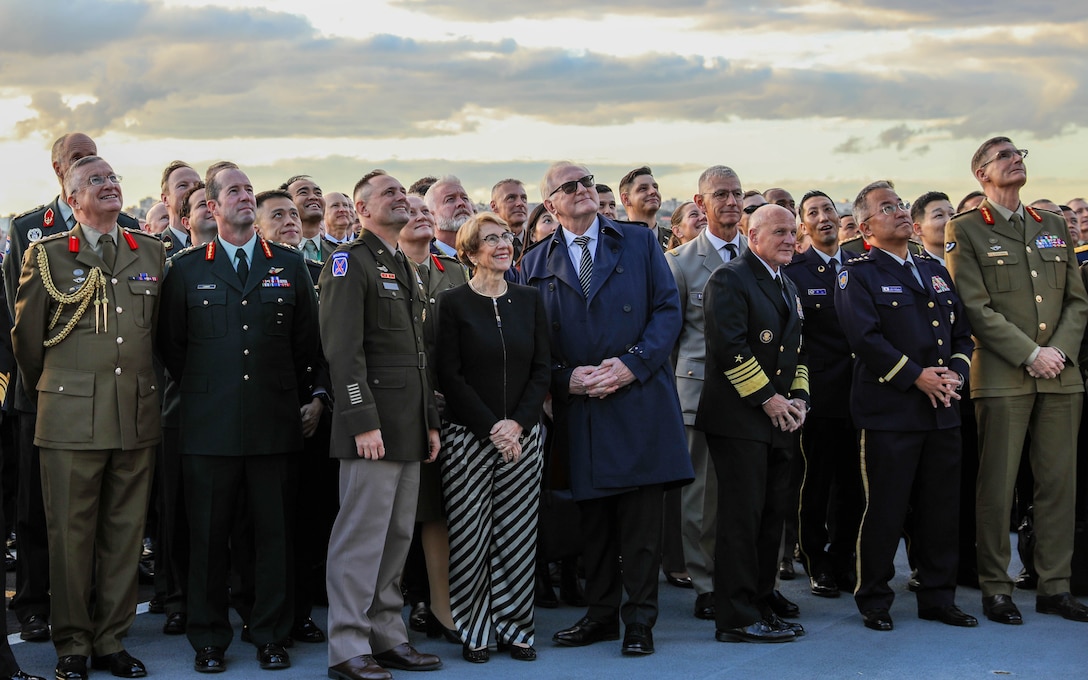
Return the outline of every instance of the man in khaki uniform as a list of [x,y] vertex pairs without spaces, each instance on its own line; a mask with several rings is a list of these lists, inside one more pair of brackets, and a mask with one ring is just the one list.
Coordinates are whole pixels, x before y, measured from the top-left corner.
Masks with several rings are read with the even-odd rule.
[[[56,673],[58,680],[86,679],[88,654],[94,668],[108,669],[117,677],[141,677],[147,673],[142,663],[125,652],[122,641],[134,620],[137,594],[137,567],[156,444],[160,441],[160,406],[152,360],[152,340],[158,312],[158,291],[164,264],[164,248],[156,238],[116,225],[122,205],[120,181],[108,163],[95,155],[76,160],[64,177],[64,187],[78,224],[70,231],[38,241],[26,252],[15,305],[14,350],[29,398],[37,401],[38,411],[34,442],[41,450],[41,474],[48,536],[54,643],[59,657]],[[95,603],[91,604],[91,576],[96,584]]]
[[976,209],[955,216],[946,227],[946,262],[966,308],[975,341],[970,377],[971,395],[976,407],[980,453],[976,509],[978,569],[984,612],[989,619],[1004,624],[1022,624],[1022,616],[1012,600],[1013,583],[1007,572],[1010,556],[1008,521],[1013,490],[1025,434],[1031,435],[1030,457],[1035,478],[1036,566],[1039,576],[1035,611],[1088,622],[1088,609],[1069,594],[1074,531],[1076,441],[1084,389],[1076,361],[1085,328],[1088,300],[1063,218],[1022,205],[1019,194],[1026,181],[1025,150],[1017,149],[1006,136],[986,140],[972,158],[971,169],[987,197]]

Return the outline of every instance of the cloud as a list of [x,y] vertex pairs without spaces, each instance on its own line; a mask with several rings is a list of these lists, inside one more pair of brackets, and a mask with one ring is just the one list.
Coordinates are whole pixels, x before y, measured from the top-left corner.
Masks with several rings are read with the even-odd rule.
[[862,138],[857,136],[852,136],[833,148],[833,153],[844,154],[859,154],[865,151]]

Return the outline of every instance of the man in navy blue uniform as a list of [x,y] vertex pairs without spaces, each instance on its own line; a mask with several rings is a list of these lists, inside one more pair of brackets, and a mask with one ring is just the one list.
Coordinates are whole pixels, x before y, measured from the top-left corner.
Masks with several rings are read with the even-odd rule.
[[804,331],[812,394],[817,395],[803,428],[801,452],[804,460],[804,477],[800,493],[798,534],[801,553],[813,595],[838,598],[840,589],[853,589],[854,552],[863,503],[856,432],[848,411],[853,359],[840,325],[834,302],[836,276],[843,266],[844,254],[839,245],[839,219],[835,204],[827,194],[815,189],[805,194],[800,201],[799,215],[811,238],[812,246],[785,267],[786,276],[796,284],[804,315]]
[[868,253],[849,261],[837,277],[836,306],[844,332],[856,359],[850,404],[854,422],[861,430],[860,444],[866,504],[858,540],[858,582],[854,598],[868,628],[888,632],[894,627],[889,611],[895,595],[887,583],[894,574],[893,561],[909,508],[912,515],[912,551],[918,570],[918,617],[956,626],[975,627],[978,621],[954,605],[958,553],[957,544],[959,476],[961,466],[959,392],[969,371],[972,340],[963,305],[946,270],[926,255],[911,255],[907,245],[913,227],[908,205],[901,201],[890,182],[868,184],[856,197],[853,214],[872,248]]

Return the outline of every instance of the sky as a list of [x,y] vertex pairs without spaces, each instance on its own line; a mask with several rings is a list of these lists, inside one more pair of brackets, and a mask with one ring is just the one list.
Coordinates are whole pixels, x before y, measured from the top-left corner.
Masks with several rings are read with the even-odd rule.
[[1080,2],[982,0],[472,0],[5,0],[0,5],[0,215],[22,212],[51,199],[59,189],[48,159],[53,139],[69,131],[86,132],[123,180],[127,206],[158,193],[161,168],[178,158],[203,171],[211,162],[229,158],[246,170],[258,190],[273,188],[293,174],[311,174],[324,190],[347,192],[366,171],[382,167],[408,185],[421,175],[458,175],[474,200],[487,202],[492,184],[508,176],[523,179],[534,202],[544,169],[556,159],[584,163],[600,181],[615,186],[628,169],[650,164],[666,198],[690,199],[702,169],[720,163],[736,169],[746,190],[782,186],[797,196],[817,187],[846,202],[872,179],[892,179],[905,201],[933,189],[946,191],[954,202],[977,186],[969,171],[969,157],[984,139],[1001,133],[1031,152],[1025,200],[1046,197],[1061,203],[1088,191],[1088,17]]

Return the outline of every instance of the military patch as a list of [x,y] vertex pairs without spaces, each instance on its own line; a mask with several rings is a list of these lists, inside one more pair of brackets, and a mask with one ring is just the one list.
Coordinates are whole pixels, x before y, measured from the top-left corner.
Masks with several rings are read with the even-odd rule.
[[347,274],[349,253],[345,252],[335,252],[331,259],[332,276],[337,277],[343,277]]
[[955,241],[951,241],[947,243],[946,244],[945,248],[946,252],[950,252],[956,247],[956,243]]
[[774,338],[772,331],[768,330],[764,330],[760,332],[759,337],[760,341],[765,344],[768,344],[772,342]]
[[390,272],[380,272],[380,277],[383,279],[395,279],[396,275],[394,273]]
[[28,230],[27,235],[27,240],[31,243],[35,242],[39,240],[43,237],[43,231],[39,228],[35,227]]
[[938,293],[948,292],[950,289],[948,285],[940,275],[934,275],[931,280],[934,290]]
[[[47,227],[51,227],[54,225],[55,215],[53,210],[50,207],[45,213],[43,217],[43,225]],[[37,229],[38,234],[37,238],[40,239],[41,237],[41,233],[40,229]],[[36,230],[31,230],[32,232]],[[29,238],[29,231],[28,236]]]
[[394,281],[382,281],[383,285],[386,290],[391,290],[395,291],[399,290],[399,284]]
[[886,286],[881,286],[881,293],[903,293],[903,287],[897,285],[893,286],[890,285]]
[[827,296],[827,290],[822,288],[816,289],[808,289],[807,294],[811,296]]
[[995,251],[986,253],[988,257],[999,257],[1008,256],[1009,252],[1005,250],[999,250]]
[[840,289],[845,289],[847,285],[848,281],[848,270],[844,267],[837,276],[838,286],[839,284]]
[[276,275],[280,274],[283,270],[285,268],[281,267],[271,267],[269,270],[268,274],[271,275]]
[[215,283],[211,284],[198,284],[196,287],[197,290],[213,290],[217,287]]
[[1066,248],[1066,242],[1060,237],[1044,232],[1042,236],[1036,237],[1035,244],[1037,248]]

